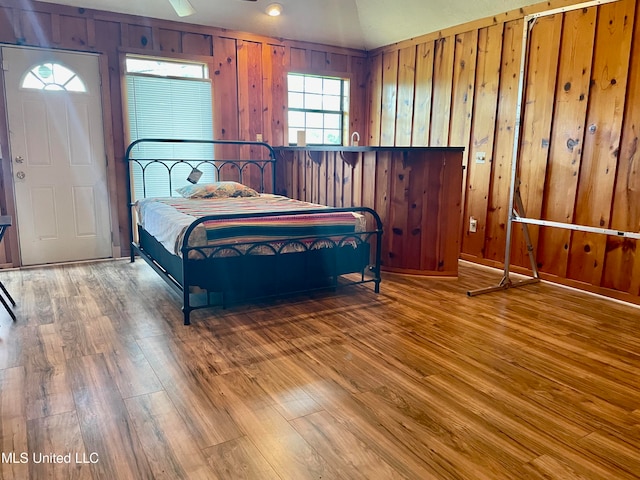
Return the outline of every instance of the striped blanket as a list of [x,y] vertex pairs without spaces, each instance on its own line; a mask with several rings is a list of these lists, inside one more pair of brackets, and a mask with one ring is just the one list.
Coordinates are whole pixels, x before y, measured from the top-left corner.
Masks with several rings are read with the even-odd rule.
[[[251,213],[266,212],[275,213],[296,210],[304,210],[328,208],[324,206],[300,201],[277,195],[263,194],[257,197],[200,199],[172,198],[147,198],[137,202],[138,221],[147,232],[152,235],[172,253],[180,256],[184,234],[189,225],[197,218],[208,215],[247,213],[247,218],[213,220],[205,222],[194,230],[189,237],[189,246],[211,246],[233,244],[239,245],[251,242],[270,242],[276,245],[284,239],[299,238],[308,238],[320,235],[344,235],[365,230],[364,216],[351,212],[331,212],[319,214],[297,215],[276,215],[264,217],[251,217]],[[264,253],[272,251],[267,248]]]

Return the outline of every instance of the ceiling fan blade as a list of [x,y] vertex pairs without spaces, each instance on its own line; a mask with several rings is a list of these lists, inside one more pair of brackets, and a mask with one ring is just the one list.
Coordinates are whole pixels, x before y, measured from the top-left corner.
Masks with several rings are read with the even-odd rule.
[[175,11],[178,16],[183,17],[189,16],[195,13],[196,11],[188,0],[169,0],[169,2]]

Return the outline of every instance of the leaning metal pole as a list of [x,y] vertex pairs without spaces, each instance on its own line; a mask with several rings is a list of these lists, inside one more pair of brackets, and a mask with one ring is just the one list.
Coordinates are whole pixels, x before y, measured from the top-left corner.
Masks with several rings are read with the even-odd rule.
[[[518,88],[516,111],[516,119],[515,123],[512,155],[509,199],[507,213],[507,222],[505,252],[504,267],[503,277],[497,286],[484,288],[467,292],[468,296],[473,296],[481,294],[505,289],[523,284],[524,282],[513,283],[510,277],[510,260],[513,228],[514,208],[514,202],[517,186],[516,182],[519,152],[520,148],[520,134],[522,118],[522,107],[524,96],[525,73],[527,64],[529,33],[535,22],[536,17],[526,16],[524,20]],[[539,278],[533,279],[537,282]],[[532,283],[531,280],[525,283]]]

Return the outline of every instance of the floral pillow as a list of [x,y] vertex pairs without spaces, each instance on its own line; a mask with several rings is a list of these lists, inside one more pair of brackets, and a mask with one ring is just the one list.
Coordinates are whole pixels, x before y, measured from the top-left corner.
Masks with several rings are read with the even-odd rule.
[[260,196],[258,192],[249,187],[233,181],[222,181],[213,183],[189,185],[176,189],[177,193],[186,198],[194,199],[203,198],[215,198],[238,197],[255,197]]

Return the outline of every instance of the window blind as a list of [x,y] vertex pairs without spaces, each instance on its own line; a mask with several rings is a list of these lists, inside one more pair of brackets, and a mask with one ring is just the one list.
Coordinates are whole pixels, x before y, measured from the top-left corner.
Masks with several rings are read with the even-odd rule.
[[[128,74],[126,78],[128,118],[131,141],[144,138],[157,138],[213,140],[211,84],[208,80],[179,79]],[[212,145],[184,144],[143,144],[137,146],[134,152],[134,158],[176,159],[189,160],[189,164],[182,164],[172,168],[168,184],[168,168],[161,164],[153,165],[145,170],[145,196],[169,196],[172,190],[190,184],[186,179],[194,166],[198,165],[198,160],[210,160],[214,158]],[[133,167],[134,197],[142,198],[142,171],[138,166]],[[199,167],[203,174],[199,183],[215,181],[216,176],[213,166],[206,164]]]

